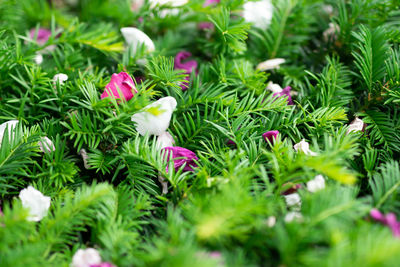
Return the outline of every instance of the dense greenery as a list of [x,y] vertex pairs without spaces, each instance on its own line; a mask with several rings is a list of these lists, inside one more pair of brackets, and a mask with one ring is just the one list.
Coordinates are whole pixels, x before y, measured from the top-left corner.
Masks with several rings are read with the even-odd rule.
[[[260,30],[245,22],[240,15],[244,0],[221,0],[220,4],[205,7],[202,0],[192,0],[175,15],[160,16],[160,8],[153,8],[147,3],[133,13],[130,0],[81,0],[75,5],[68,1],[22,0],[0,0],[0,123],[10,120],[21,121],[13,136],[4,135],[0,150],[0,187],[2,215],[0,219],[0,266],[69,266],[73,254],[80,248],[93,247],[99,250],[103,259],[119,266],[397,266],[400,259],[400,240],[393,236],[389,228],[372,220],[368,214],[373,208],[400,215],[400,49],[400,1],[393,0],[273,0],[274,9],[272,21],[267,30]],[[189,149],[198,155],[198,167],[191,172],[166,170],[166,163],[155,143],[155,137],[138,135],[130,116],[161,96],[174,96],[178,102],[169,129],[178,146]],[[124,71],[136,78],[138,94],[125,103],[99,98],[112,74]],[[30,184],[52,199],[49,214],[39,222],[26,221],[28,213],[21,205],[17,194]],[[143,49],[134,54],[125,47],[120,27],[137,27],[149,35],[157,47],[153,53],[146,53]],[[173,69],[173,59],[179,51],[190,51],[200,67],[197,75],[192,75],[189,89],[183,92],[180,85],[186,75]],[[294,184],[303,184],[300,190],[302,219],[285,222],[285,215],[290,211],[282,194]],[[55,45],[56,49],[43,54],[43,64],[37,65],[33,59],[43,48],[29,38],[28,31],[45,27],[53,32],[46,45]],[[287,105],[286,97],[275,99],[266,88],[270,81],[292,87],[298,94],[293,97],[294,105]],[[313,193],[306,191],[305,183],[319,174],[326,178],[326,189]],[[279,69],[263,72],[256,69],[257,64],[271,58],[286,58]],[[37,142],[45,135],[54,142],[56,151],[41,154]],[[346,134],[349,124],[357,116],[367,124],[365,131]],[[293,145],[304,138],[317,156],[295,152]],[[281,133],[273,144],[264,141],[262,133],[276,129]],[[65,73],[70,78],[63,84],[52,80],[56,73]],[[214,30],[200,30],[196,24],[207,21],[214,23]],[[163,195],[159,174],[168,182],[168,193]],[[81,149],[87,150],[89,170],[84,167]],[[333,33],[324,35],[330,23],[337,25]],[[272,215],[276,218],[276,225],[269,224]]]

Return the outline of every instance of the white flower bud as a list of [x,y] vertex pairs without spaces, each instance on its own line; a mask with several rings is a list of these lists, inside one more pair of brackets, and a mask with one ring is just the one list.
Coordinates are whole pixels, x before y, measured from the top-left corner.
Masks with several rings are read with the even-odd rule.
[[273,5],[272,5],[270,0],[263,0],[259,1],[255,1],[257,2],[252,1],[246,2],[243,6],[243,16],[246,22],[252,23],[254,27],[256,27],[264,30],[267,29],[270,24],[273,14]]
[[286,60],[282,58],[273,58],[275,59],[270,59],[262,62],[257,65],[256,69],[262,71],[270,70],[275,69],[279,69],[281,64],[285,63]]
[[60,73],[56,74],[53,78],[53,83],[56,84],[57,82],[57,81],[61,84],[59,85],[63,85],[65,81],[69,80],[68,79],[68,76],[66,74],[62,73]]
[[19,122],[18,120],[10,120],[0,125],[0,145],[1,145],[3,138],[6,127],[8,126],[8,134],[10,137]]
[[43,58],[42,54],[38,53],[37,53],[34,58],[35,63],[38,65],[39,65],[43,62]]
[[363,121],[357,117],[349,124],[348,130],[347,128],[346,134],[349,134],[351,132],[363,131],[365,125]]
[[325,188],[325,180],[323,176],[321,175],[316,175],[314,179],[309,181],[306,183],[307,187],[307,190],[310,192],[315,192],[321,190]]
[[267,218],[267,222],[266,222],[268,227],[271,228],[276,224],[276,217],[274,216],[270,216]]
[[272,92],[273,93],[281,93],[283,91],[282,87],[278,84],[276,84],[271,81],[268,84],[266,89]]
[[287,223],[291,223],[289,222],[295,221],[299,222],[303,221],[303,217],[301,213],[296,211],[291,211],[289,212],[285,215],[284,220]]
[[47,137],[43,137],[39,142],[39,147],[41,151],[45,153],[49,153],[55,151],[55,147],[52,141]]
[[301,142],[298,143],[294,145],[294,148],[297,152],[301,151],[305,154],[311,156],[316,156],[317,154],[309,149],[309,143],[302,139]]
[[284,194],[285,201],[288,207],[294,208],[295,209],[299,209],[301,206],[301,198],[299,194],[297,193],[291,193],[293,194],[285,195]]
[[79,249],[74,255],[72,259],[72,262],[71,267],[89,267],[93,265],[101,264],[101,257],[99,253],[96,249],[92,248],[88,248],[86,249]]
[[79,153],[82,157],[82,158],[84,165],[85,169],[89,169],[90,167],[88,163],[88,160],[89,158],[85,149],[81,149],[79,152]]
[[145,33],[138,29],[133,27],[123,27],[125,28],[121,28],[121,32],[126,42],[130,48],[132,48],[134,54],[137,50],[140,45],[144,44],[145,47],[147,52],[151,52],[155,50],[155,46],[153,42]]
[[23,207],[28,209],[29,211],[29,215],[27,219],[30,221],[39,221],[44,217],[47,215],[48,210],[50,206],[51,198],[47,196],[44,196],[42,193],[31,186],[28,186],[28,188],[21,190],[19,194],[19,198],[21,199],[22,205]]
[[177,103],[175,98],[169,96],[160,99],[157,101],[145,107],[142,111],[135,114],[131,117],[131,120],[136,123],[136,130],[142,135],[148,134],[151,135],[162,135],[166,131],[169,126],[172,114],[176,107]]
[[175,143],[175,141],[170,133],[166,131],[157,137],[157,147],[160,149],[167,147],[172,147]]

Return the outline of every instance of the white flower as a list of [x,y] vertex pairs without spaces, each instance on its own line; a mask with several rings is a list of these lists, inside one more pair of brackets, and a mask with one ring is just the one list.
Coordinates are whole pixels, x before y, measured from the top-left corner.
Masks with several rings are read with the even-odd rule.
[[149,0],[150,6],[152,8],[156,7],[157,6],[163,6],[167,5],[171,7],[179,7],[184,5],[188,3],[190,1],[188,0]]
[[5,130],[7,127],[8,125],[8,134],[10,137],[12,133],[16,127],[19,122],[18,120],[10,120],[0,125],[0,145],[1,145],[3,138]]
[[262,0],[256,2],[250,1],[252,2],[246,2],[243,6],[243,16],[246,22],[249,22],[253,24],[253,26],[264,30],[267,29],[270,24],[273,14],[273,5],[272,5],[270,0]]
[[291,211],[287,213],[284,218],[284,221],[287,223],[294,221],[300,222],[303,221],[303,217],[301,213],[296,211]]
[[294,145],[294,148],[297,152],[302,151],[304,154],[312,156],[316,156],[317,154],[309,149],[309,143],[302,139],[301,142],[298,143]]
[[68,76],[66,74],[62,73],[60,73],[56,74],[53,78],[53,83],[56,84],[57,82],[58,81],[60,85],[63,85],[65,81],[69,80],[68,79]]
[[341,32],[340,31],[340,27],[336,24],[332,23],[329,23],[329,28],[324,31],[323,34],[324,39],[326,42],[330,40],[336,40],[337,38],[336,32],[337,33]]
[[323,5],[322,7],[323,11],[329,15],[332,15],[334,10],[333,11],[333,6],[331,5]]
[[145,107],[142,111],[135,114],[131,117],[131,121],[136,122],[136,130],[142,135],[148,134],[151,135],[161,135],[166,131],[169,126],[170,121],[172,114],[176,107],[177,103],[175,98],[169,96],[160,99],[157,101]]
[[268,84],[266,89],[274,93],[279,93],[283,91],[282,87],[278,84],[276,84],[271,81]]
[[52,141],[47,137],[43,137],[39,142],[39,147],[41,151],[45,153],[49,153],[55,151],[55,147]]
[[144,44],[145,47],[147,52],[151,52],[155,50],[155,46],[152,40],[143,32],[136,28],[132,27],[123,27],[125,28],[121,28],[121,32],[128,46],[132,48],[132,52],[135,53],[140,45]]
[[85,149],[81,149],[79,152],[79,153],[82,157],[82,158],[84,165],[85,169],[89,169],[91,167],[88,164],[88,160],[89,158]]
[[144,0],[132,0],[131,3],[131,11],[139,11],[144,4]]
[[85,249],[79,249],[74,255],[72,259],[72,263],[71,266],[74,267],[89,267],[92,265],[100,264],[102,261],[101,262],[101,257],[99,253],[96,249],[92,248],[89,248]]
[[301,199],[299,194],[297,193],[291,193],[293,194],[284,195],[285,201],[288,207],[291,207],[295,209],[299,209],[301,205]]
[[266,222],[268,227],[271,228],[276,224],[276,217],[274,216],[270,216],[267,218],[267,222]]
[[47,215],[48,210],[50,206],[51,198],[47,196],[44,196],[42,193],[31,186],[28,186],[28,188],[21,190],[19,194],[19,198],[21,199],[22,205],[25,208],[29,209],[29,215],[27,219],[30,221],[39,221],[44,217]]
[[321,190],[325,188],[325,180],[323,176],[322,175],[318,175],[312,180],[311,180],[306,183],[307,189],[310,192],[315,192]]
[[270,59],[262,62],[257,65],[256,69],[262,71],[270,70],[275,69],[279,69],[281,64],[285,63],[286,60],[282,58],[273,58],[275,59]]
[[172,136],[169,132],[166,131],[157,137],[157,147],[160,149],[167,147],[172,147],[175,143],[175,142]]
[[43,62],[43,58],[42,54],[38,53],[37,53],[34,58],[35,63],[38,65],[39,65]]
[[346,134],[349,134],[351,132],[363,131],[364,127],[364,122],[360,119],[357,116],[350,124],[346,132]]

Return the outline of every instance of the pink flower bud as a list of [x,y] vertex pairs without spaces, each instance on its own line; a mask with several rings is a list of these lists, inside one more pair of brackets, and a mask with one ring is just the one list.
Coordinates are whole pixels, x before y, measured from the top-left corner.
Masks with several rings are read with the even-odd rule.
[[[183,51],[177,54],[175,58],[174,64],[174,68],[177,69],[181,70],[185,70],[185,74],[191,74],[192,72],[196,72],[198,64],[195,60],[191,60],[184,62],[182,62],[193,55],[189,52]],[[183,91],[187,90],[189,82],[189,76],[186,77],[187,82],[182,83],[181,87]]]
[[[165,155],[166,156],[168,162],[171,158],[174,162],[174,167],[177,172],[180,168],[180,167],[186,164],[184,168],[183,167],[183,171],[193,171],[193,168],[197,167],[197,165],[195,161],[196,159],[197,162],[198,158],[195,153],[185,148],[179,147],[166,147],[162,150],[166,150]],[[168,165],[166,171],[168,172]]]
[[[107,97],[111,97],[117,99],[123,99],[127,101],[131,99],[138,91],[136,90],[135,85],[132,79],[128,74],[124,72],[120,72],[119,74],[114,73],[111,77],[111,81],[106,85],[106,89],[104,91],[101,96],[101,100]],[[122,97],[119,93],[119,90],[122,94]]]
[[271,144],[273,143],[275,139],[277,139],[279,132],[280,131],[274,130],[273,131],[269,131],[265,133],[262,135],[265,141],[271,143]]
[[51,35],[51,31],[48,30],[44,28],[39,28],[36,32],[36,29],[34,28],[30,30],[29,34],[31,39],[34,39],[36,36],[36,39],[35,39],[38,45],[42,46],[47,42]]

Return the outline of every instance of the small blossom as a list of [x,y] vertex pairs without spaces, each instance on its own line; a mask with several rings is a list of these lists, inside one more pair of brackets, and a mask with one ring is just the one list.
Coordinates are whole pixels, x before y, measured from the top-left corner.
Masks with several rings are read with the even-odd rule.
[[275,93],[272,95],[278,97],[287,96],[288,105],[294,105],[294,104],[291,97],[292,93],[291,95],[291,88],[292,87],[288,86],[286,87],[279,93]]
[[128,45],[132,50],[133,53],[135,54],[139,46],[144,45],[146,49],[147,52],[152,52],[156,49],[153,42],[145,33],[138,29],[133,27],[123,27],[125,28],[121,28],[121,32],[125,40]]
[[275,59],[270,59],[260,63],[257,65],[256,69],[261,71],[265,71],[275,69],[279,69],[281,64],[285,63],[286,60],[282,58],[273,58]]
[[89,169],[90,167],[88,163],[89,156],[87,155],[87,151],[85,149],[81,149],[79,152],[79,153],[82,157],[82,158],[84,165],[85,169]]
[[295,209],[299,209],[301,205],[301,198],[299,194],[297,193],[291,193],[293,194],[285,195],[284,194],[285,201],[288,207],[295,208]]
[[99,253],[96,249],[92,248],[88,248],[86,249],[81,249],[77,250],[72,259],[72,263],[71,266],[74,267],[89,267],[93,265],[100,264],[101,264],[101,257]]
[[348,133],[353,132],[364,131],[365,125],[365,124],[362,120],[357,117],[349,124],[348,130],[347,128],[346,134],[350,134]]
[[258,1],[254,2],[252,1],[246,2],[243,6],[243,16],[246,22],[252,23],[254,27],[255,27],[259,28],[263,30],[267,29],[270,24],[273,14],[273,5],[272,5],[270,0],[260,0],[262,1]]
[[188,3],[190,1],[188,0],[149,0],[151,8],[153,8],[157,6],[163,6],[178,7],[182,6]]
[[203,5],[205,7],[215,4],[221,3],[220,2],[220,0],[206,0]]
[[140,10],[143,5],[144,5],[144,0],[132,0],[131,3],[131,11],[135,12]]
[[280,131],[274,130],[266,132],[262,135],[265,141],[271,143],[271,144],[273,143],[275,139],[277,139],[279,132]]
[[324,31],[323,33],[323,37],[326,43],[328,41],[333,41],[337,39],[337,33],[341,32],[340,31],[340,27],[336,24],[332,23],[329,23],[329,28]]
[[333,6],[331,5],[323,5],[322,7],[323,11],[329,15],[332,15],[334,10],[333,11]]
[[268,227],[271,228],[274,226],[275,226],[276,222],[276,217],[274,216],[270,216],[268,217],[266,222]]
[[321,190],[325,188],[325,180],[323,176],[322,175],[318,175],[312,180],[311,180],[306,183],[308,191],[313,193],[314,192]]
[[[174,167],[177,172],[179,170],[181,166],[185,165],[183,169],[183,171],[193,171],[193,168],[197,167],[196,160],[197,162],[198,158],[195,153],[185,148],[179,147],[166,147],[162,149],[165,150],[165,156],[167,160],[168,161],[173,160],[174,162]],[[167,167],[167,173],[168,171],[168,165]]]
[[47,43],[47,42],[51,35],[51,31],[48,30],[44,28],[39,28],[37,31],[36,28],[34,28],[30,30],[29,35],[32,40],[35,40],[38,45],[42,46]]
[[131,117],[131,121],[136,122],[136,130],[142,135],[146,134],[159,136],[165,132],[169,126],[172,114],[176,107],[177,103],[175,98],[169,96],[160,99],[153,103],[145,107],[142,111],[135,114]]
[[105,262],[98,264],[93,264],[89,266],[91,267],[116,267],[116,266],[112,264],[107,262]]
[[299,143],[295,144],[294,147],[295,151],[300,152],[300,151],[307,155],[312,156],[316,156],[317,154],[309,149],[309,143],[302,139]]
[[212,30],[214,28],[214,24],[210,22],[201,22],[198,24],[198,28],[202,30],[209,30],[207,29]]
[[290,182],[288,183],[286,183],[281,186],[284,188],[288,186],[289,186],[291,187],[285,190],[285,191],[280,194],[284,195],[288,195],[296,192],[302,187],[301,184],[294,184]]
[[[107,84],[105,89],[101,96],[101,99],[108,98],[106,97],[111,97],[117,99],[123,99],[127,101],[131,99],[138,91],[136,90],[135,85],[132,79],[128,74],[124,72],[120,72],[119,74],[114,73],[111,77],[111,81]],[[118,93],[121,92],[122,96]]]
[[63,85],[65,81],[69,80],[68,79],[68,76],[66,74],[62,73],[60,73],[56,74],[53,78],[53,83],[56,84],[57,82],[61,85]]
[[43,60],[43,55],[41,53],[37,53],[34,58],[34,62],[38,65],[42,64]]
[[[190,75],[192,72],[196,72],[198,64],[195,60],[189,60],[184,62],[182,62],[193,55],[190,52],[182,51],[176,55],[174,62],[174,69],[185,70],[185,74],[186,74]],[[186,82],[182,83],[181,88],[183,89],[181,90],[186,90],[188,87],[190,77],[188,76],[186,77],[185,78]]]
[[301,213],[297,211],[291,211],[289,212],[285,215],[284,220],[287,224],[288,223],[295,221],[299,222],[303,221],[303,217]]
[[370,216],[375,220],[387,226],[392,230],[393,236],[400,238],[400,221],[397,221],[396,216],[394,213],[388,213],[387,215],[383,215],[380,211],[376,209],[372,209],[370,212]]
[[17,126],[17,124],[20,122],[17,120],[11,120],[1,124],[0,127],[0,145],[1,145],[6,128],[8,128],[8,134],[10,137],[13,131],[14,131]]
[[278,84],[276,84],[271,81],[272,82],[269,82],[266,89],[274,93],[274,94],[277,93],[281,93],[283,91],[282,87]]
[[55,151],[55,147],[53,142],[47,137],[43,137],[39,142],[39,147],[42,152],[46,153],[50,153]]
[[157,147],[160,149],[167,147],[172,147],[175,143],[175,141],[170,133],[166,131],[157,137]]
[[22,203],[23,207],[29,210],[29,215],[27,219],[30,221],[39,221],[44,217],[47,215],[48,210],[50,206],[51,198],[47,196],[44,196],[42,193],[31,186],[28,186],[28,188],[21,190],[19,194],[19,197]]

